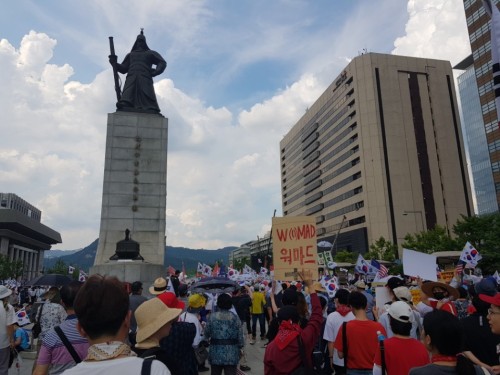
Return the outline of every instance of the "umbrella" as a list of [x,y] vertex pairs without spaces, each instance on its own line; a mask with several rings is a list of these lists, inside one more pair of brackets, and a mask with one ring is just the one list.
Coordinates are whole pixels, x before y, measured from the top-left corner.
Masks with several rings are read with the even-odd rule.
[[26,283],[26,285],[31,286],[36,286],[34,285],[43,286],[62,286],[67,284],[73,280],[68,275],[54,274],[47,274],[43,275],[37,277]]
[[319,247],[330,248],[332,247],[332,243],[331,243],[327,241],[321,241],[317,243],[318,248]]
[[189,289],[190,289],[191,293],[231,293],[235,290],[240,288],[239,284],[232,280],[222,277],[208,277],[192,284]]

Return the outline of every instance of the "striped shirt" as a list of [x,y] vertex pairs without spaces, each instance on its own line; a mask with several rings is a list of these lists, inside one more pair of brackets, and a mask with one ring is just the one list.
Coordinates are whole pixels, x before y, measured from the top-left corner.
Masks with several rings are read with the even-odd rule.
[[[53,328],[46,335],[43,340],[38,359],[36,364],[43,365],[50,365],[49,374],[59,374],[76,365],[71,355]],[[82,337],[76,329],[77,320],[76,315],[70,315],[64,322],[60,324],[60,327],[82,360],[86,357],[89,346],[87,339]]]

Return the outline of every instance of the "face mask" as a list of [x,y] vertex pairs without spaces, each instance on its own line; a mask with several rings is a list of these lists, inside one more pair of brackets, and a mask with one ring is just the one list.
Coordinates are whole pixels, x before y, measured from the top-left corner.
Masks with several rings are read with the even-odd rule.
[[436,300],[441,300],[445,298],[445,293],[443,292],[434,292],[433,295],[434,295],[434,298],[438,299]]

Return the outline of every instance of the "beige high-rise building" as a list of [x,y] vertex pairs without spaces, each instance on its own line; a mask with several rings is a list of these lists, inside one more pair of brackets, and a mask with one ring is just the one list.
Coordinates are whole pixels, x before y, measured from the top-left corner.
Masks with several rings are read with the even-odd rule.
[[315,215],[319,241],[324,240],[334,244],[334,251],[348,250],[365,253],[372,243],[382,236],[396,244],[401,244],[405,235],[433,228],[436,224],[446,227],[450,232],[460,215],[470,216],[473,212],[451,64],[447,61],[372,53],[367,53],[354,58],[350,63],[280,142],[283,216]]

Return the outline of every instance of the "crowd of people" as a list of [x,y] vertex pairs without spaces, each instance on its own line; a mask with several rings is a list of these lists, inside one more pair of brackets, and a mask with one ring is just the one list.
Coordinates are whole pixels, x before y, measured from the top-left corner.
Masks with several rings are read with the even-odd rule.
[[[186,285],[161,277],[157,278],[144,294],[142,281],[133,282],[128,290],[123,282],[114,277],[93,275],[84,283],[74,281],[60,288],[52,287],[29,299],[25,308],[33,305],[32,321],[40,324],[33,370],[34,375],[57,374],[197,374],[210,371],[211,375],[251,372],[244,347],[260,342],[265,348],[263,362],[265,375],[306,374],[485,374],[500,374],[499,352],[500,342],[500,296],[495,278],[484,278],[473,284],[427,282],[390,276],[385,284],[385,294],[390,299],[382,305],[366,280],[358,277],[340,288],[332,299],[320,282],[302,278],[300,282],[280,283],[262,280],[235,289],[233,293],[189,293]],[[26,349],[29,345],[29,339],[25,331],[17,325],[14,305],[21,306],[21,302],[12,300],[13,290],[0,285],[0,375],[7,374],[11,348]],[[410,283],[420,291],[418,304],[409,288]]]

